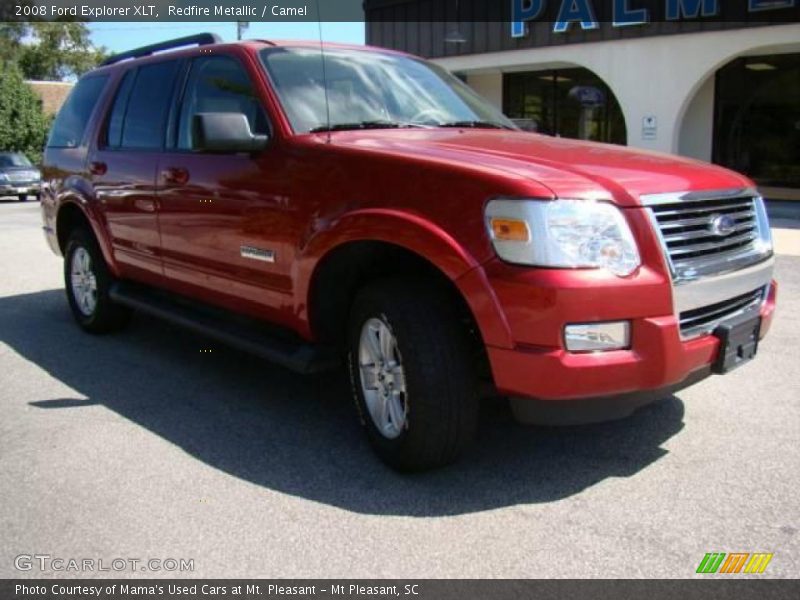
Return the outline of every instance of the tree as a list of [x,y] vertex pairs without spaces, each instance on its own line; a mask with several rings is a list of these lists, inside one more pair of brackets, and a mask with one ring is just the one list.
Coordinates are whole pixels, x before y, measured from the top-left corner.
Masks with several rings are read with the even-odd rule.
[[14,63],[0,61],[0,119],[0,151],[14,151],[23,152],[35,164],[40,163],[50,124],[50,119],[44,115],[40,98],[24,80],[23,74]]
[[96,66],[106,55],[105,50],[96,48],[92,45],[87,24],[82,22],[62,21],[48,21],[46,22],[0,22],[0,60],[17,63],[22,71],[26,79],[59,81],[71,77],[77,77]]

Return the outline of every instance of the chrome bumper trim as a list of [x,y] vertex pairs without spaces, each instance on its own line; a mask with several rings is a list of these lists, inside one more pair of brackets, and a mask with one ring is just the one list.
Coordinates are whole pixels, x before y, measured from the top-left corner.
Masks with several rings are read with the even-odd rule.
[[708,277],[685,283],[673,287],[675,310],[676,314],[718,303],[769,285],[772,279],[775,261],[773,256],[759,263],[746,268],[716,276]]

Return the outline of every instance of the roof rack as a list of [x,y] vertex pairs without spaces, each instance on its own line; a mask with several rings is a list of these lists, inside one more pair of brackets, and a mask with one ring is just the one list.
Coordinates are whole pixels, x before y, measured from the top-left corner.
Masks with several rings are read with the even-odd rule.
[[150,55],[156,52],[192,45],[196,45],[200,46],[214,44],[222,42],[222,39],[218,35],[210,33],[203,33],[174,39],[138,48],[125,52],[113,55],[102,62],[99,66],[105,66],[129,59],[137,58]]

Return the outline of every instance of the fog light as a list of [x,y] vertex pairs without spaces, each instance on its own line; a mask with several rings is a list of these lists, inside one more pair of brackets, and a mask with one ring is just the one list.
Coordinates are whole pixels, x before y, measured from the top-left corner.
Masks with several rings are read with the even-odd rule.
[[571,352],[587,352],[616,350],[630,348],[630,321],[625,321],[614,322],[573,324],[566,325],[564,333],[566,349]]

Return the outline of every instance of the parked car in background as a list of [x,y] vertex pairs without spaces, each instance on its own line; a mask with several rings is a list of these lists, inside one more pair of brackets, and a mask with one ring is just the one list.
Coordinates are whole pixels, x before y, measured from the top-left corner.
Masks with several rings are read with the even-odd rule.
[[[328,45],[322,58],[318,42],[222,44],[208,34],[145,47],[112,58],[80,79],[55,122],[45,154],[42,208],[47,241],[63,257],[67,298],[77,323],[89,333],[105,333],[126,325],[131,308],[165,318],[305,373],[347,362],[359,417],[376,452],[390,465],[405,470],[435,467],[453,461],[476,432],[480,392],[510,397],[516,416],[526,422],[594,420],[628,415],[641,403],[714,373],[725,373],[752,359],[771,322],[775,306],[774,257],[765,206],[752,181],[729,170],[681,157],[524,132],[445,69],[405,54],[378,49]],[[164,52],[191,43],[201,47]]]
[[29,195],[35,195],[38,201],[40,195],[41,177],[41,172],[36,168],[32,164],[24,154],[12,152],[0,152],[0,197],[7,196],[17,196],[20,201],[25,201]]

